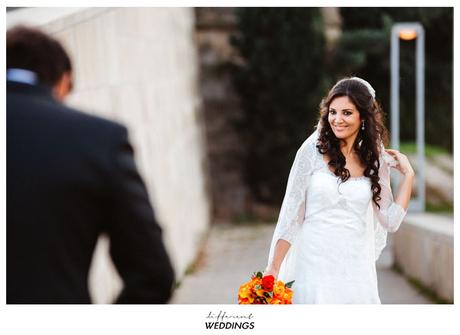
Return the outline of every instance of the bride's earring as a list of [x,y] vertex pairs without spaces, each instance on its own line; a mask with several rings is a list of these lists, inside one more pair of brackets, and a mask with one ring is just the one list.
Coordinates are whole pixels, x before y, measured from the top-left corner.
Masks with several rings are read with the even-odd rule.
[[364,120],[362,120],[362,125],[361,129],[364,130],[365,130]]

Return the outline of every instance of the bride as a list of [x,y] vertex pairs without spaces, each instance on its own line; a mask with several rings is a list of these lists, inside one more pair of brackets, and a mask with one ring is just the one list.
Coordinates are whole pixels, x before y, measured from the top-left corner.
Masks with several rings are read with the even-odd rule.
[[[375,98],[375,91],[368,82],[360,78],[343,78],[334,85],[320,105],[320,119],[316,130],[302,145],[296,155],[288,180],[287,188],[271,244],[268,263],[265,273],[287,282],[295,280],[292,288],[294,292],[293,303],[307,304],[380,303],[375,263],[386,243],[387,232],[396,232],[406,214],[411,194],[414,172],[406,156],[396,150],[384,149],[384,143],[387,139],[387,131],[383,123],[382,111]],[[390,187],[390,166],[404,175],[395,200]]]

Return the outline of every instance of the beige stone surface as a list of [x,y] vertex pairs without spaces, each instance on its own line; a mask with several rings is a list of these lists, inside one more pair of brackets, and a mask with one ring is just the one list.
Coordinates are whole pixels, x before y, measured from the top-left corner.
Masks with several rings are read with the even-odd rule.
[[441,297],[452,302],[454,298],[453,282],[454,276],[454,265],[453,261],[454,253],[453,245],[454,233],[454,224],[453,217],[425,213],[423,214],[408,214],[405,221],[394,235],[394,253],[395,261],[407,275],[416,279],[435,292]]

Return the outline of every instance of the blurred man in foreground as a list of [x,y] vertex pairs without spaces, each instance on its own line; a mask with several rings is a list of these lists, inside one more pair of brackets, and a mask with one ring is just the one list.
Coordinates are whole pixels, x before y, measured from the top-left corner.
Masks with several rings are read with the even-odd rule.
[[72,88],[72,68],[69,56],[58,41],[38,30],[25,27],[14,27],[7,32],[7,303],[91,303],[88,288],[88,273],[96,243],[100,234],[106,233],[110,240],[110,255],[123,281],[124,288],[115,302],[122,303],[166,303],[171,296],[174,279],[174,273],[163,243],[161,229],[155,219],[145,186],[136,168],[126,129],[121,125],[63,106],[62,101]]

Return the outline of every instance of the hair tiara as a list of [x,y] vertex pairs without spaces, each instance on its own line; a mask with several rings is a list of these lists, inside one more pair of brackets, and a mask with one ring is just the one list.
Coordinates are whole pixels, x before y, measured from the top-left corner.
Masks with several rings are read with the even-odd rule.
[[365,86],[368,90],[369,94],[371,95],[374,100],[375,98],[375,91],[373,87],[371,86],[369,82],[361,78],[357,77],[351,77],[349,78],[345,78],[339,81],[336,85],[346,80],[354,80],[359,82]]
[[357,77],[351,77],[350,80],[355,80],[361,83],[366,86],[371,96],[375,99],[375,91],[373,87],[371,86],[369,82],[361,78]]

